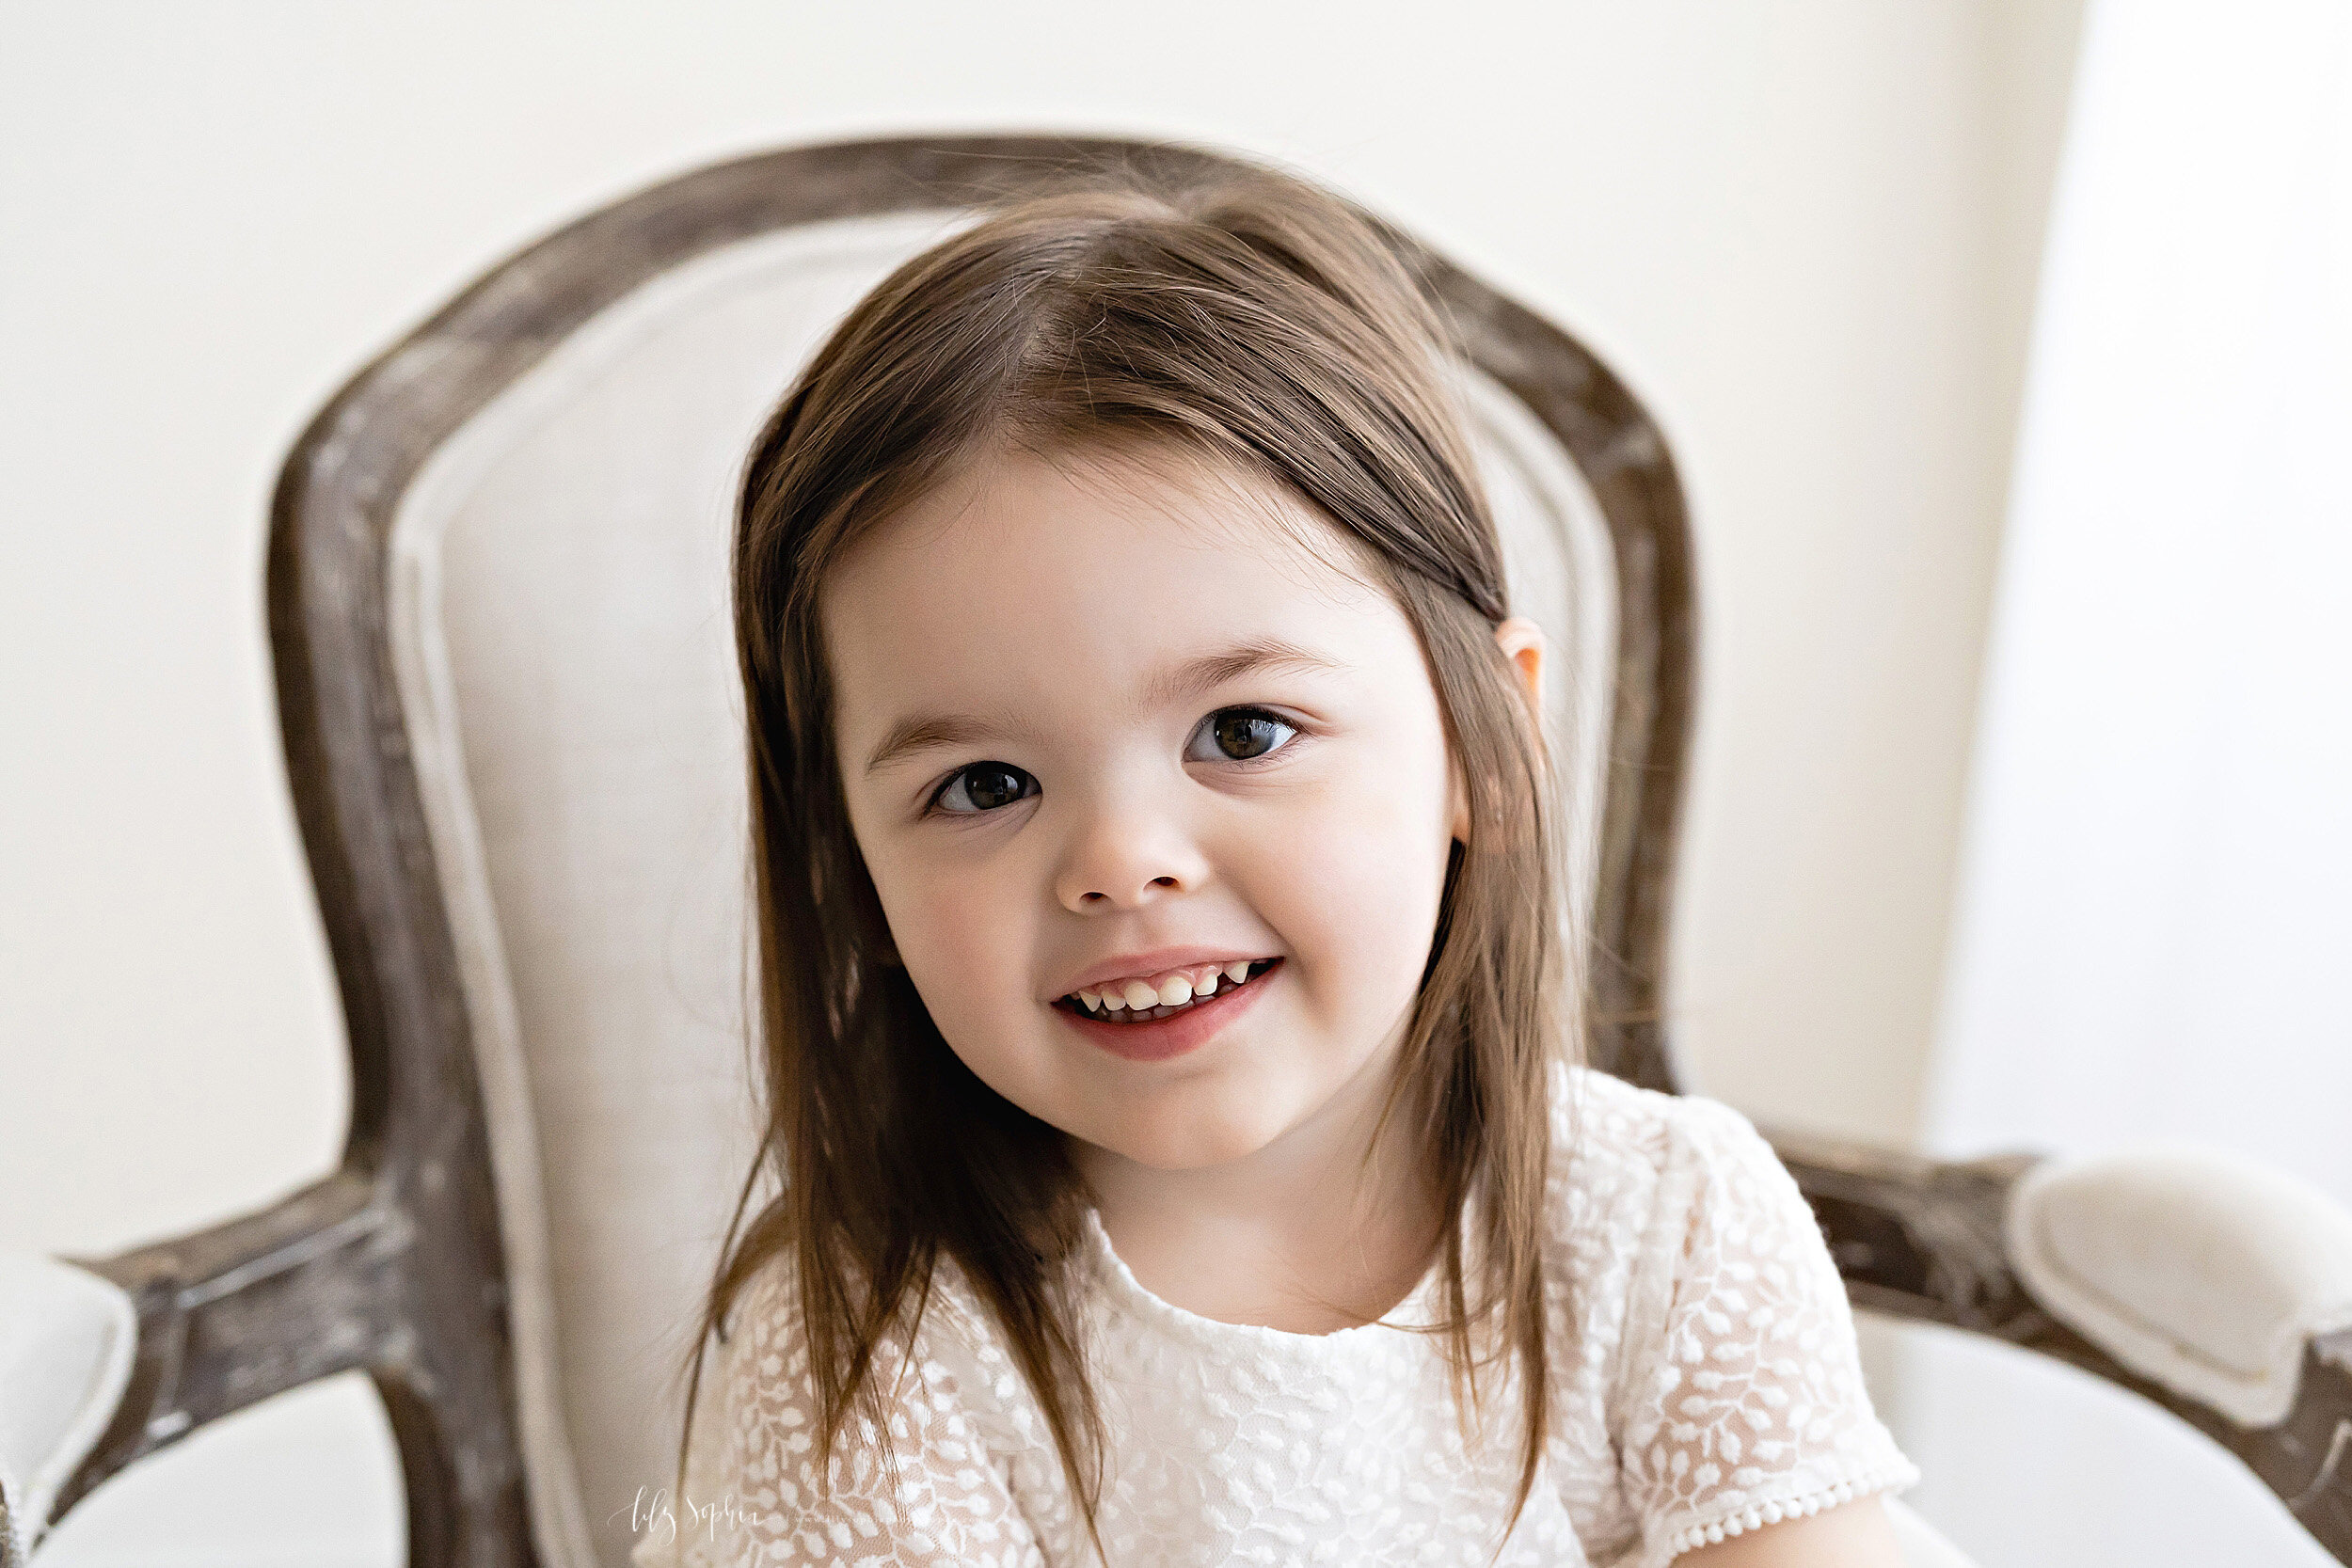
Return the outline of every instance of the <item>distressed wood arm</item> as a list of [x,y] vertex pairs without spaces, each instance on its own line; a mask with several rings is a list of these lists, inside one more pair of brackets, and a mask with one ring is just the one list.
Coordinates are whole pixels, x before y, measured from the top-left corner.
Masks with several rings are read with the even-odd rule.
[[395,1360],[397,1273],[407,1227],[397,1212],[374,1201],[373,1183],[346,1169],[261,1212],[190,1234],[107,1258],[71,1259],[118,1284],[135,1303],[138,1325],[135,1370],[112,1424],[58,1497],[58,1517],[111,1474],[213,1419],[285,1390],[341,1371]]
[[2284,1421],[2273,1427],[2246,1428],[2196,1401],[2141,1376],[2046,1312],[2019,1280],[2009,1260],[2002,1224],[2011,1186],[2039,1159],[2026,1154],[1951,1164],[1768,1128],[1767,1134],[1816,1212],[1854,1305],[1865,1309],[1977,1332],[2058,1358],[2137,1393],[2190,1423],[2245,1462],[2338,1562],[2352,1563],[2352,1331],[2316,1336],[2306,1349],[2295,1404]]
[[70,1259],[116,1282],[134,1299],[138,1338],[131,1378],[111,1425],[60,1492],[52,1518],[58,1519],[111,1475],[215,1419],[326,1376],[364,1369],[376,1385],[401,1452],[411,1563],[522,1564],[531,1561],[521,1468],[506,1407],[505,1285],[496,1273],[464,1268],[451,1255],[471,1253],[466,1230],[438,1211],[459,1206],[458,1184],[398,1160],[374,1172],[356,1163],[262,1211],[185,1236],[100,1259]]

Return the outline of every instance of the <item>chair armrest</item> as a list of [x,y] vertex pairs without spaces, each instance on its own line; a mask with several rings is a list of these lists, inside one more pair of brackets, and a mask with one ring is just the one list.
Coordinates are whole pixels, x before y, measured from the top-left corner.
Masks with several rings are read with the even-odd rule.
[[129,1382],[136,1336],[135,1313],[130,1296],[109,1279],[74,1265],[37,1255],[0,1251],[0,1566],[22,1563],[41,1533],[59,1492],[111,1423]]
[[411,1226],[363,1168],[349,1166],[262,1211],[166,1242],[99,1259],[0,1259],[0,1473],[24,1465],[0,1490],[0,1568],[19,1568],[49,1528],[105,1478],[206,1422],[324,1376],[400,1362],[401,1263]]
[[[2169,1154],[2067,1164],[2019,1155],[1952,1164],[1798,1133],[1767,1133],[1815,1210],[1856,1307],[1982,1333],[2066,1361],[2162,1404],[2239,1456],[2338,1560],[2352,1564],[2352,1220],[2323,1196],[2269,1170],[2216,1156]],[[2214,1367],[2217,1360],[2236,1370],[2236,1392]]]
[[2037,1166],[2015,1184],[2005,1215],[2009,1257],[2029,1291],[2054,1313],[2132,1369],[2223,1413],[2242,1427],[2268,1427],[2284,1420],[2294,1406],[2308,1342],[2352,1325],[2352,1216],[2314,1187],[2249,1160],[2199,1149],[2151,1149]]
[[1965,1163],[1940,1162],[1876,1148],[1766,1128],[1765,1134],[1812,1206],[1855,1305],[1900,1317],[1927,1320],[2008,1338],[2020,1319],[2040,1315],[2009,1264],[2004,1221],[2010,1189],[2039,1160],[2031,1155],[2010,1155]]

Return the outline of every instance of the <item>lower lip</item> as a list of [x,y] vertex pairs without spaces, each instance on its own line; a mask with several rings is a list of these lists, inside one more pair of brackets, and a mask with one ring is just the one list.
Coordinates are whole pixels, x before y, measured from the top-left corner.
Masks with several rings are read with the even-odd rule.
[[1220,990],[1216,995],[1167,1017],[1141,1023],[1119,1023],[1087,1016],[1073,1009],[1057,1005],[1052,1008],[1096,1045],[1125,1059],[1146,1062],[1164,1061],[1187,1053],[1209,1042],[1216,1035],[1252,1005],[1266,984],[1282,971],[1284,960],[1279,960],[1240,986]]

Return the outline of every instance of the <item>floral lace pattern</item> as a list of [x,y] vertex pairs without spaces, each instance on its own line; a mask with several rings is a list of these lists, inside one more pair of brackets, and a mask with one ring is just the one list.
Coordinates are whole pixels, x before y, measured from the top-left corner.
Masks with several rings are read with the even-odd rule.
[[[1376,1323],[1320,1337],[1220,1323],[1179,1309],[1140,1287],[1089,1214],[1086,1256],[1089,1351],[1112,1442],[1099,1522],[1111,1564],[1456,1562],[1466,1568],[1660,1568],[1690,1548],[1917,1479],[1867,1402],[1843,1288],[1807,1206],[1764,1140],[1735,1112],[1712,1101],[1657,1094],[1565,1065],[1554,1071],[1554,1157],[1547,1263],[1552,1418],[1534,1493],[1505,1538],[1519,1467],[1516,1366],[1479,1436],[1455,1421],[1440,1340]],[[1039,1407],[961,1273],[947,1262],[913,1348],[894,1338],[880,1358],[901,1485],[894,1496],[858,1417],[834,1444],[828,1490],[818,1485],[814,1392],[786,1267],[770,1266],[748,1287],[713,1360],[675,1527],[647,1530],[634,1554],[641,1568],[844,1563],[867,1568],[1076,1568],[1095,1559]],[[1388,1323],[1431,1321],[1435,1269]]]

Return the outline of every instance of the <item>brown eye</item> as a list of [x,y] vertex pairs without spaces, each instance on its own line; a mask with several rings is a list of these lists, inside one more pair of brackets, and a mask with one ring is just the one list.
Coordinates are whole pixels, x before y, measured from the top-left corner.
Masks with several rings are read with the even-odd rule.
[[1286,736],[1297,734],[1295,727],[1260,708],[1232,708],[1211,715],[1205,725],[1224,760],[1251,761],[1268,754],[1284,743]]
[[[1001,763],[986,762],[966,767],[949,779],[933,801],[933,808],[948,815],[969,815],[997,809],[1019,800],[1028,792],[1023,784],[1035,782],[1025,771]],[[966,803],[959,807],[950,803],[961,792]]]

